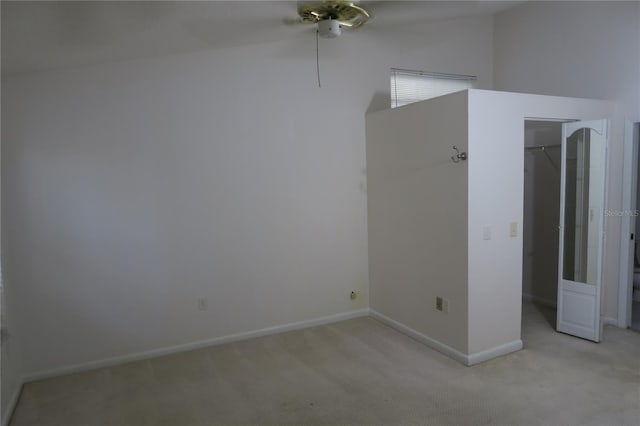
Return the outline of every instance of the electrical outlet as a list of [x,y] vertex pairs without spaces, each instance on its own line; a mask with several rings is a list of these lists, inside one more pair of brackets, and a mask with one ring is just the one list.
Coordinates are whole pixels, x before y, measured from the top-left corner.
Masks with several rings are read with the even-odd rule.
[[198,310],[202,311],[206,311],[208,308],[208,302],[206,298],[200,298],[197,300],[197,304]]
[[350,298],[351,300],[355,300],[357,297],[357,293],[354,291],[353,290],[350,294]]
[[445,313],[447,313],[449,312],[450,304],[449,300],[447,299],[443,299],[442,307],[442,311]]
[[443,299],[440,297],[436,297],[436,309],[440,311],[443,311]]

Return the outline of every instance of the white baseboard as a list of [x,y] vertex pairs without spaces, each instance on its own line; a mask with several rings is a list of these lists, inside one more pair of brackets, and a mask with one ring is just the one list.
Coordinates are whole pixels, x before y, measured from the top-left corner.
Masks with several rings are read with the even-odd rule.
[[522,341],[519,339],[515,341],[469,355],[463,353],[447,345],[421,333],[372,309],[370,310],[370,316],[406,335],[446,355],[467,366],[471,366],[491,359],[500,356],[522,349],[523,345]]
[[473,365],[501,356],[523,349],[523,343],[521,339],[518,339],[511,342],[468,355],[468,365]]
[[141,360],[217,345],[258,337],[323,325],[369,315],[369,308],[357,310],[291,323],[245,332],[229,335],[168,347],[92,361],[74,365],[31,373],[24,376],[23,383],[40,380],[62,375],[87,371],[99,368],[108,367]]
[[557,309],[557,302],[555,301],[542,298],[526,293],[522,293],[522,298],[523,302],[528,303],[536,303],[541,305],[544,306],[552,308]]
[[618,326],[618,322],[617,318],[611,317],[601,317],[601,322],[602,320],[603,325],[609,325]]
[[[27,374],[23,378],[22,383],[44,379],[67,374],[75,373],[137,361],[180,352],[274,334],[338,322],[359,317],[370,316],[408,336],[452,358],[465,365],[469,366],[522,349],[522,341],[518,340],[473,354],[467,355],[445,344],[423,334],[401,323],[383,315],[369,308],[351,311],[313,319],[307,320],[209,339],[110,358]],[[22,389],[22,384],[12,398],[2,418],[2,426],[8,426]]]
[[464,364],[468,366],[468,356],[465,354],[449,346],[423,334],[372,309],[369,313],[372,317],[406,335]]
[[8,426],[21,394],[23,385],[21,383],[15,391],[9,402],[8,407],[7,405],[6,410],[2,414],[2,426]]

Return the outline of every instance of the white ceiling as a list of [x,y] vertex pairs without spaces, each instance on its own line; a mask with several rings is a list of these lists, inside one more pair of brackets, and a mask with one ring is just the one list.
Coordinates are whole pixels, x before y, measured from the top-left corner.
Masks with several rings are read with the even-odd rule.
[[[2,74],[85,65],[183,52],[293,39],[299,36],[301,31],[312,31],[308,25],[286,25],[285,18],[296,18],[296,1],[107,1],[35,2],[1,1]],[[394,33],[430,21],[466,16],[493,14],[514,6],[519,1],[364,1],[359,3],[374,14],[374,19],[359,31],[363,30],[392,38]]]

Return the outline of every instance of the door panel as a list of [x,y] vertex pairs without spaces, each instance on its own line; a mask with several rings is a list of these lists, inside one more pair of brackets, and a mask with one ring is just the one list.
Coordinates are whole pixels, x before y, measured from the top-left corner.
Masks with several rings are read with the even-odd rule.
[[557,327],[558,331],[595,341],[600,341],[600,297],[601,293],[604,229],[604,213],[606,164],[606,151],[608,140],[608,125],[607,120],[567,123],[563,125],[561,186],[558,297]]

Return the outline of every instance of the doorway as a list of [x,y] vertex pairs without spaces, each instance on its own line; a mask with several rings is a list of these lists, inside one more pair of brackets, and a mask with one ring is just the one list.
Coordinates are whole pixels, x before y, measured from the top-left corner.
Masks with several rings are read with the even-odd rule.
[[625,126],[623,192],[622,211],[616,213],[622,217],[621,249],[620,262],[620,284],[618,298],[618,326],[624,328],[628,327],[640,332],[640,243],[638,239],[640,228],[640,220],[637,216],[640,212],[640,161],[640,119],[634,121],[628,120]]
[[637,219],[637,214],[640,210],[640,197],[637,195],[640,190],[638,167],[640,166],[640,150],[638,150],[638,141],[640,124],[636,123],[632,138],[633,143],[636,146],[634,159],[636,167],[636,172],[634,177],[635,183],[635,205],[631,215],[632,229],[634,234],[633,243],[633,253],[631,262],[633,273],[630,302],[631,314],[631,324],[628,325],[632,330],[640,331],[640,247],[637,236],[640,229],[640,220]]
[[534,315],[542,315],[551,328],[555,329],[558,287],[558,266],[560,198],[561,180],[561,156],[562,122],[553,121],[525,120],[524,167],[523,253],[522,283],[523,311],[535,311]]

